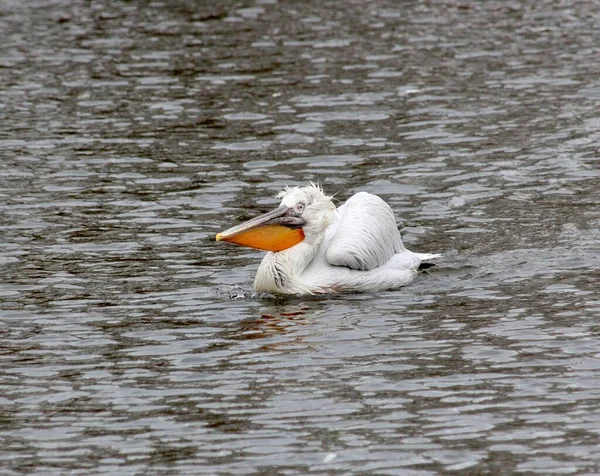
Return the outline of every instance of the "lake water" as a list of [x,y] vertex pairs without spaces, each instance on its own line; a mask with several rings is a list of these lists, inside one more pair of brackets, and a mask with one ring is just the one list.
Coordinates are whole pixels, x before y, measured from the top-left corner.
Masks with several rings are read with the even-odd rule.
[[[0,3],[0,415],[0,471],[4,474],[378,474],[385,475],[490,474],[597,474],[600,470],[600,95],[599,10],[595,1],[435,1],[257,2],[7,0]],[[277,205],[274,195],[284,186],[305,184],[317,180],[342,202],[358,190],[377,193],[392,205],[407,246],[415,251],[444,253],[436,265],[400,291],[313,298],[269,298],[253,296],[251,284],[262,253],[213,241],[215,233]]]

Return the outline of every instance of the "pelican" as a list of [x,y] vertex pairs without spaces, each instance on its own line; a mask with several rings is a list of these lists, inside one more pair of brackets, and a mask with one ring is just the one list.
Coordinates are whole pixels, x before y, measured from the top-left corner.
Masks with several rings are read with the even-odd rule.
[[255,292],[290,295],[305,295],[347,292],[371,292],[395,289],[410,283],[413,279],[422,261],[441,256],[436,254],[414,253],[404,248],[391,207],[378,196],[364,192],[357,193],[336,209],[331,196],[327,196],[319,185],[311,184],[307,186],[287,188],[276,196],[282,200],[280,206],[274,210],[217,234],[216,241],[223,241],[267,251],[258,269],[254,283]]

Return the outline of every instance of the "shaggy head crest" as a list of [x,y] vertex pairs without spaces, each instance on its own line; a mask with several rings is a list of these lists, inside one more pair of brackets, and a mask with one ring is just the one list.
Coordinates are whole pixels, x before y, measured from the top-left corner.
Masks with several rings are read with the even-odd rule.
[[308,186],[296,187],[291,188],[287,185],[284,190],[278,193],[276,197],[282,199],[282,205],[285,205],[289,207],[293,207],[300,202],[307,206],[322,201],[331,201],[332,197],[325,195],[322,187],[318,183],[316,184],[311,181]]

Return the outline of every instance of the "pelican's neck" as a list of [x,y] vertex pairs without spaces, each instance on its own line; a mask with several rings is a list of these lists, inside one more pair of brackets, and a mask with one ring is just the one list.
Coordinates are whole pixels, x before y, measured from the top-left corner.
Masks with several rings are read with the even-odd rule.
[[279,294],[298,294],[305,291],[301,289],[300,277],[302,273],[308,266],[314,258],[317,252],[320,243],[320,239],[318,243],[309,244],[306,240],[286,250],[278,252],[268,252],[262,261],[257,272],[254,283],[254,287],[257,292],[261,292]]

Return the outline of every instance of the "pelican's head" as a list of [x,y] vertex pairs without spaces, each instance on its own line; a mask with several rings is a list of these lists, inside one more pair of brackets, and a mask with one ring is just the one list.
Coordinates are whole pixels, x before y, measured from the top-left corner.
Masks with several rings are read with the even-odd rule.
[[276,197],[282,199],[280,206],[276,209],[241,224],[228,229],[216,235],[216,241],[226,241],[258,249],[269,251],[282,251],[304,241],[312,245],[319,243],[331,221],[335,211],[335,206],[332,201],[332,197],[326,196],[320,186],[311,183],[309,186],[288,188],[279,193]]

